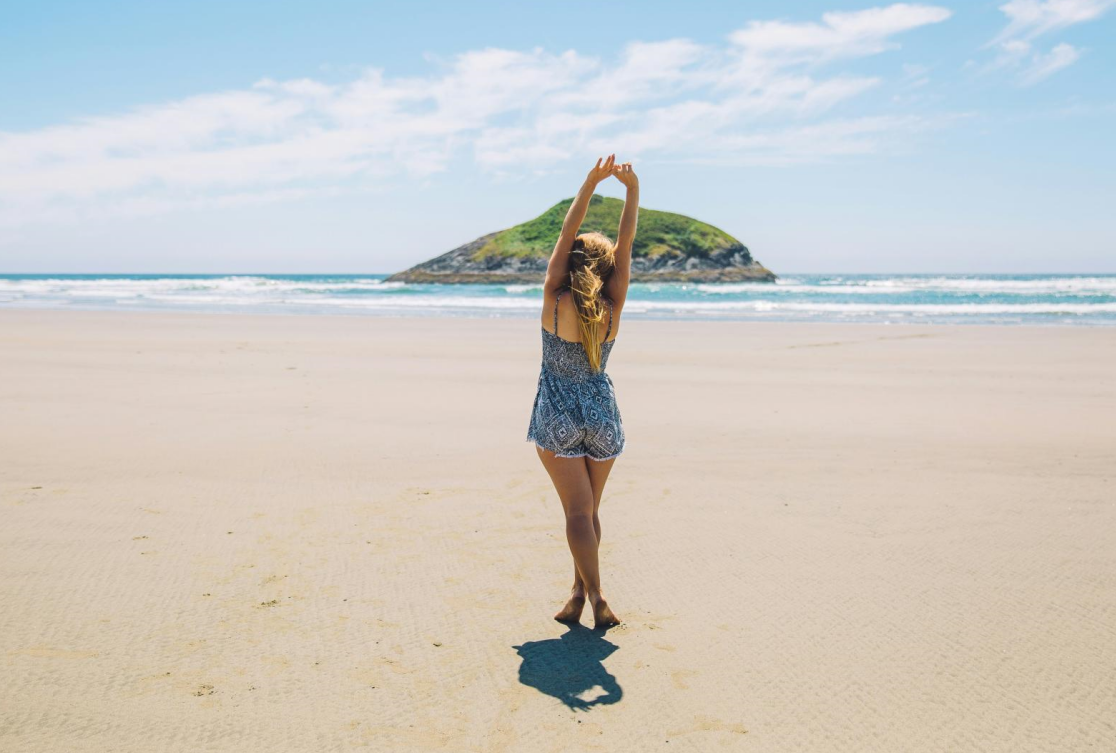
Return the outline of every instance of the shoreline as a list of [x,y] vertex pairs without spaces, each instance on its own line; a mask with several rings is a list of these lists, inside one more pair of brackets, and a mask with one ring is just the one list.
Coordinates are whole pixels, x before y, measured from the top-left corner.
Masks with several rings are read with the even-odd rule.
[[[535,312],[512,311],[484,316],[474,312],[451,314],[433,310],[428,313],[415,313],[421,309],[385,312],[369,311],[358,313],[335,311],[272,311],[132,308],[4,306],[0,303],[0,315],[11,314],[105,315],[109,316],[230,317],[291,318],[369,320],[406,320],[521,321],[535,319]],[[980,321],[968,322],[961,320],[946,322],[891,321],[845,321],[766,318],[707,317],[699,315],[680,317],[659,316],[628,312],[624,321],[666,324],[790,326],[934,328],[985,328],[994,330],[1011,329],[1116,329],[1116,320],[1101,322],[1005,322],[991,323]]]

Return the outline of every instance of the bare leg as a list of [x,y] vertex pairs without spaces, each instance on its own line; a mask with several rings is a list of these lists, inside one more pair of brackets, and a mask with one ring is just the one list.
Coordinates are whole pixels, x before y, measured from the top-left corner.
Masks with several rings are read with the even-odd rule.
[[[593,516],[593,525],[598,548],[598,552],[601,538],[601,527],[598,513],[605,483],[614,462],[615,458],[599,462],[584,458],[585,465],[588,472],[594,497]],[[578,621],[585,603],[586,590],[575,560],[574,567],[573,584],[570,597],[565,606],[555,615],[555,619],[562,621]]]
[[[594,498],[588,471],[582,458],[561,458],[548,451],[537,447],[537,452],[557,491],[565,513],[567,539],[579,577],[589,591],[600,591],[596,533],[592,523]],[[562,619],[576,618],[563,609],[555,618]]]
[[[557,490],[565,511],[567,540],[575,562],[575,569],[584,592],[579,598],[576,587],[569,604],[554,617],[561,620],[577,620],[586,595],[594,606],[594,615],[598,626],[618,623],[601,594],[599,568],[597,552],[599,524],[596,513],[600,497],[594,490],[587,462],[584,458],[560,458],[548,451],[536,448],[541,460]],[[598,475],[602,469],[595,469]]]
[[[586,465],[594,495],[593,520],[598,548],[601,540],[601,526],[599,518],[599,510],[605,485],[616,458],[612,458],[604,461],[597,461],[585,458]],[[599,626],[605,626],[620,623],[618,619],[601,596],[598,589],[598,598],[589,597],[593,604],[595,624]],[[584,584],[581,585],[584,593]]]
[[[615,458],[604,461],[594,461],[585,457],[585,463],[589,476],[594,496],[593,521],[598,548],[601,540],[601,526],[599,516],[599,509],[606,481],[614,463]],[[585,589],[575,564],[573,593],[579,593],[584,597]]]

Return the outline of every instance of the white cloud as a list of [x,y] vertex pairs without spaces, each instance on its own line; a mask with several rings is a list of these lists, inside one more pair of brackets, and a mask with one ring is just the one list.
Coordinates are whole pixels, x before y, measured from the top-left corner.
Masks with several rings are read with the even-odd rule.
[[897,4],[855,12],[826,13],[819,23],[755,22],[730,35],[728,45],[702,45],[686,39],[628,43],[614,64],[576,51],[481,49],[431,63],[437,67],[430,75],[392,78],[373,68],[346,82],[263,79],[245,90],[221,92],[140,107],[114,116],[90,118],[24,132],[0,133],[0,226],[161,212],[174,208],[203,208],[290,200],[401,175],[422,177],[447,169],[453,159],[470,156],[479,168],[494,174],[530,174],[561,164],[574,155],[622,149],[628,157],[784,163],[869,152],[886,142],[886,133],[909,134],[913,129],[907,120],[871,117],[834,119],[832,110],[880,84],[880,77],[822,71],[838,59],[868,56],[896,47],[895,35],[949,18],[949,10],[925,5]]
[[762,56],[787,57],[805,60],[824,60],[833,58],[874,54],[898,46],[891,38],[896,34],[949,19],[951,11],[942,7],[902,3],[884,7],[852,12],[832,12],[822,15],[822,23],[793,23],[781,21],[752,22],[746,27],[730,35],[730,39],[750,53]]
[[711,60],[716,51],[685,39],[674,39],[658,42],[633,42],[626,45],[619,65],[613,69],[602,71],[577,89],[566,92],[552,100],[557,105],[567,107],[589,106],[595,109],[617,109],[650,96],[665,96],[672,92],[690,87],[704,76],[716,75],[716,70],[701,66]]
[[1046,78],[1080,59],[1082,51],[1066,43],[1058,43],[1046,53],[1034,51],[1034,39],[1044,34],[1073,25],[1098,19],[1110,8],[1116,5],[1116,0],[1012,0],[998,7],[1008,18],[1008,25],[984,47],[994,47],[997,51],[996,57],[979,70],[984,73],[1002,69],[1021,69],[1018,80],[1021,85],[1029,86]]
[[1081,55],[1080,50],[1066,43],[1057,44],[1047,55],[1039,54],[1034,57],[1030,66],[1022,73],[1021,82],[1025,85],[1032,85],[1048,77],[1054,73],[1076,62]]
[[1116,0],[1011,0],[1005,4],[1000,6],[1000,10],[1008,17],[1009,22],[1007,26],[990,44],[998,44],[1007,39],[1016,38],[1031,39],[1047,32],[1072,25],[1097,19],[1112,6],[1116,4]]
[[996,57],[978,71],[985,73],[1007,68],[1015,68],[1020,66],[1032,49],[1031,43],[1027,41],[1018,39],[1010,39],[998,44]]

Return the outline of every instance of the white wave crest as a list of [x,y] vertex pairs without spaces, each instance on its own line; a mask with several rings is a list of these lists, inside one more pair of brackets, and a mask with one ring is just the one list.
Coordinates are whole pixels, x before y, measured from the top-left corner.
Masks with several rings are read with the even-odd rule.
[[[632,285],[625,312],[663,318],[712,317],[860,320],[895,318],[976,321],[978,317],[1029,320],[1050,316],[1116,323],[1116,275],[1011,279],[991,277],[927,276],[864,277],[834,275],[823,277],[801,276],[768,283],[689,284],[661,283]],[[329,277],[294,279],[254,275],[162,277],[58,277],[26,278],[14,276],[0,277],[0,306],[178,309],[224,309],[307,312],[395,312],[436,315],[522,315],[540,311],[542,284],[472,285],[419,285],[385,281],[376,277]],[[831,297],[846,294],[849,300]]]
[[626,306],[626,310],[653,311],[744,311],[767,312],[782,311],[874,314],[878,313],[943,314],[961,315],[1004,314],[1079,314],[1116,313],[1116,303],[1029,303],[1011,304],[989,303],[945,304],[865,304],[843,303],[787,302],[765,300],[723,302],[685,301],[672,302],[630,301]]

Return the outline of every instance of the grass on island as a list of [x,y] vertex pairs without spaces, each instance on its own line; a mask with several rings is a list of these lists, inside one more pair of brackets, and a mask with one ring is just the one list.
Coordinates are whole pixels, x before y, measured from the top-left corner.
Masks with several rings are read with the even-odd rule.
[[[633,257],[654,257],[666,254],[684,257],[706,257],[721,250],[742,246],[741,242],[715,227],[683,215],[640,207],[638,215],[638,231],[633,247]],[[549,257],[573,198],[569,198],[558,203],[537,218],[497,233],[473,255],[473,259],[525,257]],[[615,241],[624,201],[594,194],[580,232],[601,232]]]

